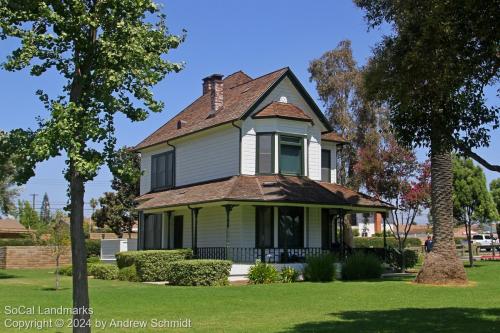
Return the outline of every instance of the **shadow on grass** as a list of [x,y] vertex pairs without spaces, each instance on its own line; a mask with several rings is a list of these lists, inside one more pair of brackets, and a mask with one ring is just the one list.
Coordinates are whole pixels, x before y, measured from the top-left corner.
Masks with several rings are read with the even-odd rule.
[[12,274],[11,274],[0,271],[0,279],[6,279],[15,278],[20,277]]
[[404,332],[408,333],[433,332],[457,333],[462,332],[500,332],[500,308],[487,309],[465,308],[430,308],[426,309],[406,308],[401,309],[378,311],[348,311],[333,313],[329,314],[336,319],[319,322],[308,322],[299,324],[281,333],[324,332],[355,332],[364,333],[373,332],[396,333]]
[[58,289],[57,289],[53,287],[43,287],[45,288],[41,288],[40,290],[45,291],[62,291],[70,289],[70,288],[65,287],[61,287]]

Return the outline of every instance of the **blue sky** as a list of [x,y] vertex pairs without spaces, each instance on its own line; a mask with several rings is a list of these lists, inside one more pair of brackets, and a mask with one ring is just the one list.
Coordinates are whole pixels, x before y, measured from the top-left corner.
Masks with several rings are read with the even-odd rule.
[[[162,1],[171,32],[178,34],[185,28],[187,32],[186,42],[168,56],[173,61],[184,61],[187,67],[179,73],[171,75],[155,88],[155,96],[167,104],[163,113],[153,115],[143,123],[132,123],[120,117],[117,122],[118,145],[134,145],[190,103],[201,94],[201,79],[213,73],[229,74],[241,70],[255,77],[285,66],[291,67],[313,97],[317,99],[314,84],[310,83],[307,68],[310,61],[336,46],[342,39],[351,39],[355,57],[360,64],[364,64],[371,53],[371,49],[381,37],[382,32],[377,30],[368,32],[363,13],[348,0],[336,1],[310,1],[306,3],[298,0],[252,1],[209,1],[180,0],[174,1]],[[35,117],[48,115],[35,95],[36,90],[42,88],[53,97],[59,92],[62,82],[54,73],[38,78],[30,77],[26,71],[11,73],[0,71],[0,129],[7,130],[22,127],[35,127]],[[66,183],[62,175],[64,167],[64,158],[60,157],[40,164],[37,168],[35,177],[23,187],[21,198],[31,200],[30,194],[39,194],[36,199],[38,208],[43,194],[47,192],[51,200],[52,208],[61,208],[66,202]],[[87,185],[85,202],[109,189],[110,172],[104,167],[96,179]],[[500,164],[500,129],[492,135],[491,148],[478,149],[479,153],[493,163]],[[9,41],[0,41],[0,60],[17,44]],[[500,176],[492,172],[486,172],[488,181]],[[497,103],[493,89],[488,94],[491,102]],[[425,151],[419,151],[420,157],[425,157]],[[91,212],[87,204],[86,216]]]

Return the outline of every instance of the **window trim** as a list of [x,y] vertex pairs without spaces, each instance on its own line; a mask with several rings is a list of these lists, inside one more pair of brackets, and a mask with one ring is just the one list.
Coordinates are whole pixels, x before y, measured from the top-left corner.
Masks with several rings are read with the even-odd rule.
[[[150,187],[152,192],[156,191],[160,191],[174,188],[175,186],[175,163],[176,165],[175,156],[175,152],[174,150],[171,150],[157,154],[152,155],[150,163],[151,165],[150,176],[151,174],[150,183]],[[156,186],[153,175],[156,177],[156,173],[152,171],[157,167],[154,167],[155,163],[154,164],[155,159],[159,158],[162,156],[168,156],[170,153],[172,156],[172,168],[171,172],[172,178],[172,184],[169,186],[164,186],[162,187]],[[167,178],[167,165],[166,168],[166,175],[165,175]]]
[[[275,174],[275,149],[276,133],[274,132],[257,132],[256,135],[256,153],[255,170],[255,174],[258,175],[268,175]],[[269,173],[259,172],[259,156],[260,146],[259,142],[260,142],[258,138],[261,135],[270,135],[271,137],[271,172]]]
[[[302,135],[282,133],[278,133],[278,170],[279,174],[297,176],[305,176],[305,162],[304,139],[308,136]],[[295,137],[300,139],[300,143],[296,144],[289,142],[284,143],[293,146],[301,146],[301,155],[300,172],[298,173],[283,172],[282,169],[281,148],[282,142],[282,136],[287,137]]]

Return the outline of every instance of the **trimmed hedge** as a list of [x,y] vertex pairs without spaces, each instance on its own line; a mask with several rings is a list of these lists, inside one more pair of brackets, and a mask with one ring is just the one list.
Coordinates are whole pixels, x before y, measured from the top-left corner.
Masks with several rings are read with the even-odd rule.
[[93,257],[95,256],[100,257],[100,240],[96,239],[86,239],[85,242],[85,244],[87,252],[87,257]]
[[89,273],[89,275],[93,275],[95,279],[110,280],[117,280],[119,271],[117,266],[116,265],[106,264],[92,264],[92,274]]
[[177,261],[188,259],[192,257],[192,249],[180,249],[178,250],[157,250],[135,251],[121,252],[116,255],[118,268],[122,268],[135,265],[138,277],[140,281],[152,282],[157,281],[167,281],[170,263]]
[[258,262],[250,267],[248,275],[249,283],[254,284],[267,284],[276,282],[279,278],[279,274],[275,266],[264,262]]
[[356,253],[349,256],[346,260],[342,267],[342,279],[345,280],[376,279],[380,278],[383,271],[382,265],[380,260],[373,254]]
[[39,245],[33,239],[29,238],[19,238],[11,239],[5,238],[7,239],[0,239],[0,246],[32,246]]
[[138,282],[139,280],[136,270],[135,265],[131,265],[133,266],[130,266],[119,269],[118,276],[118,280],[125,281],[134,282]]
[[[376,248],[383,248],[383,237],[354,237],[354,248],[369,248],[371,247]],[[417,238],[412,238],[408,237],[405,243],[406,247],[418,247],[422,245],[421,240]],[[386,239],[388,247],[392,247],[397,248],[398,246],[398,242],[395,238],[391,237],[387,237]]]
[[[410,268],[414,267],[417,263],[419,258],[419,254],[418,251],[407,249],[404,250],[405,262],[405,266],[406,268]],[[402,256],[400,252],[396,250],[394,250],[389,252],[388,263],[400,269],[401,269],[402,265]]]
[[228,284],[228,278],[230,274],[232,263],[231,261],[223,260],[183,260],[170,263],[170,271],[168,275],[169,284],[185,286],[219,286]]
[[332,255],[328,254],[323,254],[321,255],[308,257],[306,262],[307,264],[304,269],[304,279],[308,281],[317,282],[326,282],[333,281],[335,276],[335,272],[334,259]]

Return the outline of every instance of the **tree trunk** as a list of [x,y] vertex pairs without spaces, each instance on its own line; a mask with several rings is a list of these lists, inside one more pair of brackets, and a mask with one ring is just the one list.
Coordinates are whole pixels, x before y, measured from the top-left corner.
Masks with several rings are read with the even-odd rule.
[[[470,222],[466,222],[466,231],[468,246],[469,257],[469,261],[470,267],[473,267],[473,256],[472,251],[471,232],[471,224]],[[468,224],[468,228],[467,226]]]
[[83,225],[84,197],[84,183],[82,179],[74,170],[70,161],[70,194],[71,200],[70,223],[71,244],[72,258],[73,306],[78,311],[74,311],[73,319],[74,323],[73,330],[74,333],[88,333],[91,331],[90,326],[89,301],[88,291],[87,268],[86,259],[87,255]]
[[60,258],[60,254],[57,254],[56,257],[56,284],[55,289],[58,290],[60,289],[60,271],[59,266]]
[[452,162],[451,151],[442,148],[439,138],[440,128],[433,129],[433,134],[437,133],[437,139],[432,137],[431,148],[431,213],[433,221],[433,246],[432,251],[427,254],[423,265],[416,278],[416,283],[437,284],[463,284],[467,283],[467,278],[463,264],[457,256],[453,235],[453,216],[452,193]]
[[405,257],[404,252],[404,245],[400,237],[402,237],[398,234],[399,239],[398,240],[398,245],[401,257],[401,273],[404,273],[406,269]]

